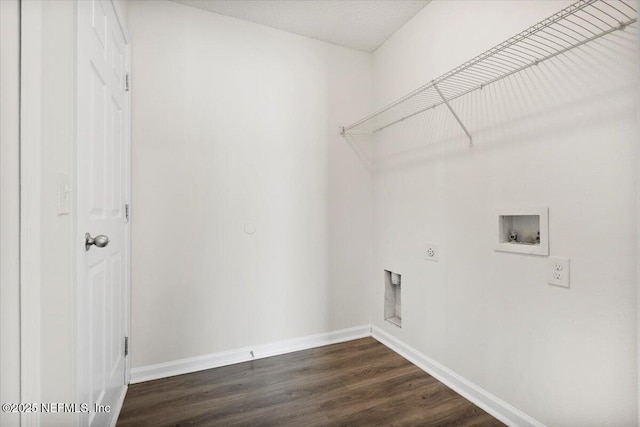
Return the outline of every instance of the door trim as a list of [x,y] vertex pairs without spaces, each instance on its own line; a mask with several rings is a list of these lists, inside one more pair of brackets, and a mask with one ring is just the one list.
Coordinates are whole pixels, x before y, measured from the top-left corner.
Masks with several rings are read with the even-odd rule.
[[[129,209],[129,216],[128,221],[129,225],[126,229],[125,262],[125,328],[127,337],[129,337],[129,349],[127,357],[125,359],[125,366],[124,381],[126,385],[130,384],[131,376],[131,329],[130,325],[131,313],[131,224],[132,220],[130,215],[132,203],[131,190],[132,178],[131,174],[132,140],[132,127],[131,106],[132,88],[125,94],[125,129],[126,141],[125,148],[127,153],[125,167],[126,171],[125,175],[126,185],[124,198],[128,201]],[[126,20],[121,8],[119,0],[110,0],[113,7],[126,44],[125,61],[125,72],[128,76],[130,86],[131,72],[131,39]],[[121,403],[123,403],[124,395]]]
[[[0,169],[2,173],[0,180],[0,310],[2,316],[0,323],[0,370],[2,377],[0,388],[0,397],[3,402],[20,402],[20,229],[20,158],[19,154],[20,148],[20,0],[0,1],[0,91],[3,95],[0,99]],[[0,412],[0,425],[18,426],[20,422],[20,414]]]
[[[41,196],[41,112],[42,4],[38,2],[22,1],[21,6],[21,50],[20,161],[20,228],[21,232],[20,243],[21,370],[21,402],[40,402],[41,390],[40,362],[41,358],[40,343],[41,334],[40,325],[41,312],[40,297],[41,275],[41,254],[40,215],[42,207]],[[39,426],[39,413],[22,413],[21,418],[21,426]]]

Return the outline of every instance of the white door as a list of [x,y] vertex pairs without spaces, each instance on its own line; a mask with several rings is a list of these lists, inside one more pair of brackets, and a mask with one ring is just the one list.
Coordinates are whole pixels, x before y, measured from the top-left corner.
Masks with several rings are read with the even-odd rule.
[[[129,122],[130,107],[128,87],[129,47],[111,1],[99,0],[77,1],[78,25],[77,85],[77,169],[78,317],[78,402],[88,404],[89,412],[81,415],[81,426],[108,426],[126,389],[126,372],[125,339],[128,328],[129,256],[129,232],[128,215],[130,168]],[[85,233],[96,239],[95,244],[85,247]],[[105,241],[96,236],[106,236],[108,243],[104,246]]]

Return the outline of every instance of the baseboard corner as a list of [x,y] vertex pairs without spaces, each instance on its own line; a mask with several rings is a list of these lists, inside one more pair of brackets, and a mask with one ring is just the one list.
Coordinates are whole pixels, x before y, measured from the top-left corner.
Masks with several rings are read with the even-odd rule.
[[536,420],[451,370],[406,344],[377,326],[371,325],[371,336],[378,341],[414,364],[453,390],[497,419],[510,426],[525,427],[544,427],[544,425]]

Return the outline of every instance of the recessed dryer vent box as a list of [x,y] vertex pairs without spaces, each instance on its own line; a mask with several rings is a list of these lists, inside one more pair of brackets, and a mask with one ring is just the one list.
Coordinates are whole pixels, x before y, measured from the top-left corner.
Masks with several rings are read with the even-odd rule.
[[502,209],[497,211],[497,226],[495,250],[500,251],[528,254],[548,256],[549,252],[548,223],[548,208],[542,208]]
[[385,320],[399,327],[402,327],[401,304],[401,275],[387,270],[384,270],[385,284],[384,316]]

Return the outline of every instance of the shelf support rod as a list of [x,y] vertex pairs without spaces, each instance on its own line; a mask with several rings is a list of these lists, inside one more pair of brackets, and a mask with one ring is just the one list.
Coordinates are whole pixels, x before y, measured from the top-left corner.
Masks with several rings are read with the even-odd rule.
[[444,103],[450,111],[469,139],[470,146],[473,143],[471,134],[469,132],[455,111],[451,106],[446,98],[442,93],[435,82],[434,81],[433,86],[441,98]]

